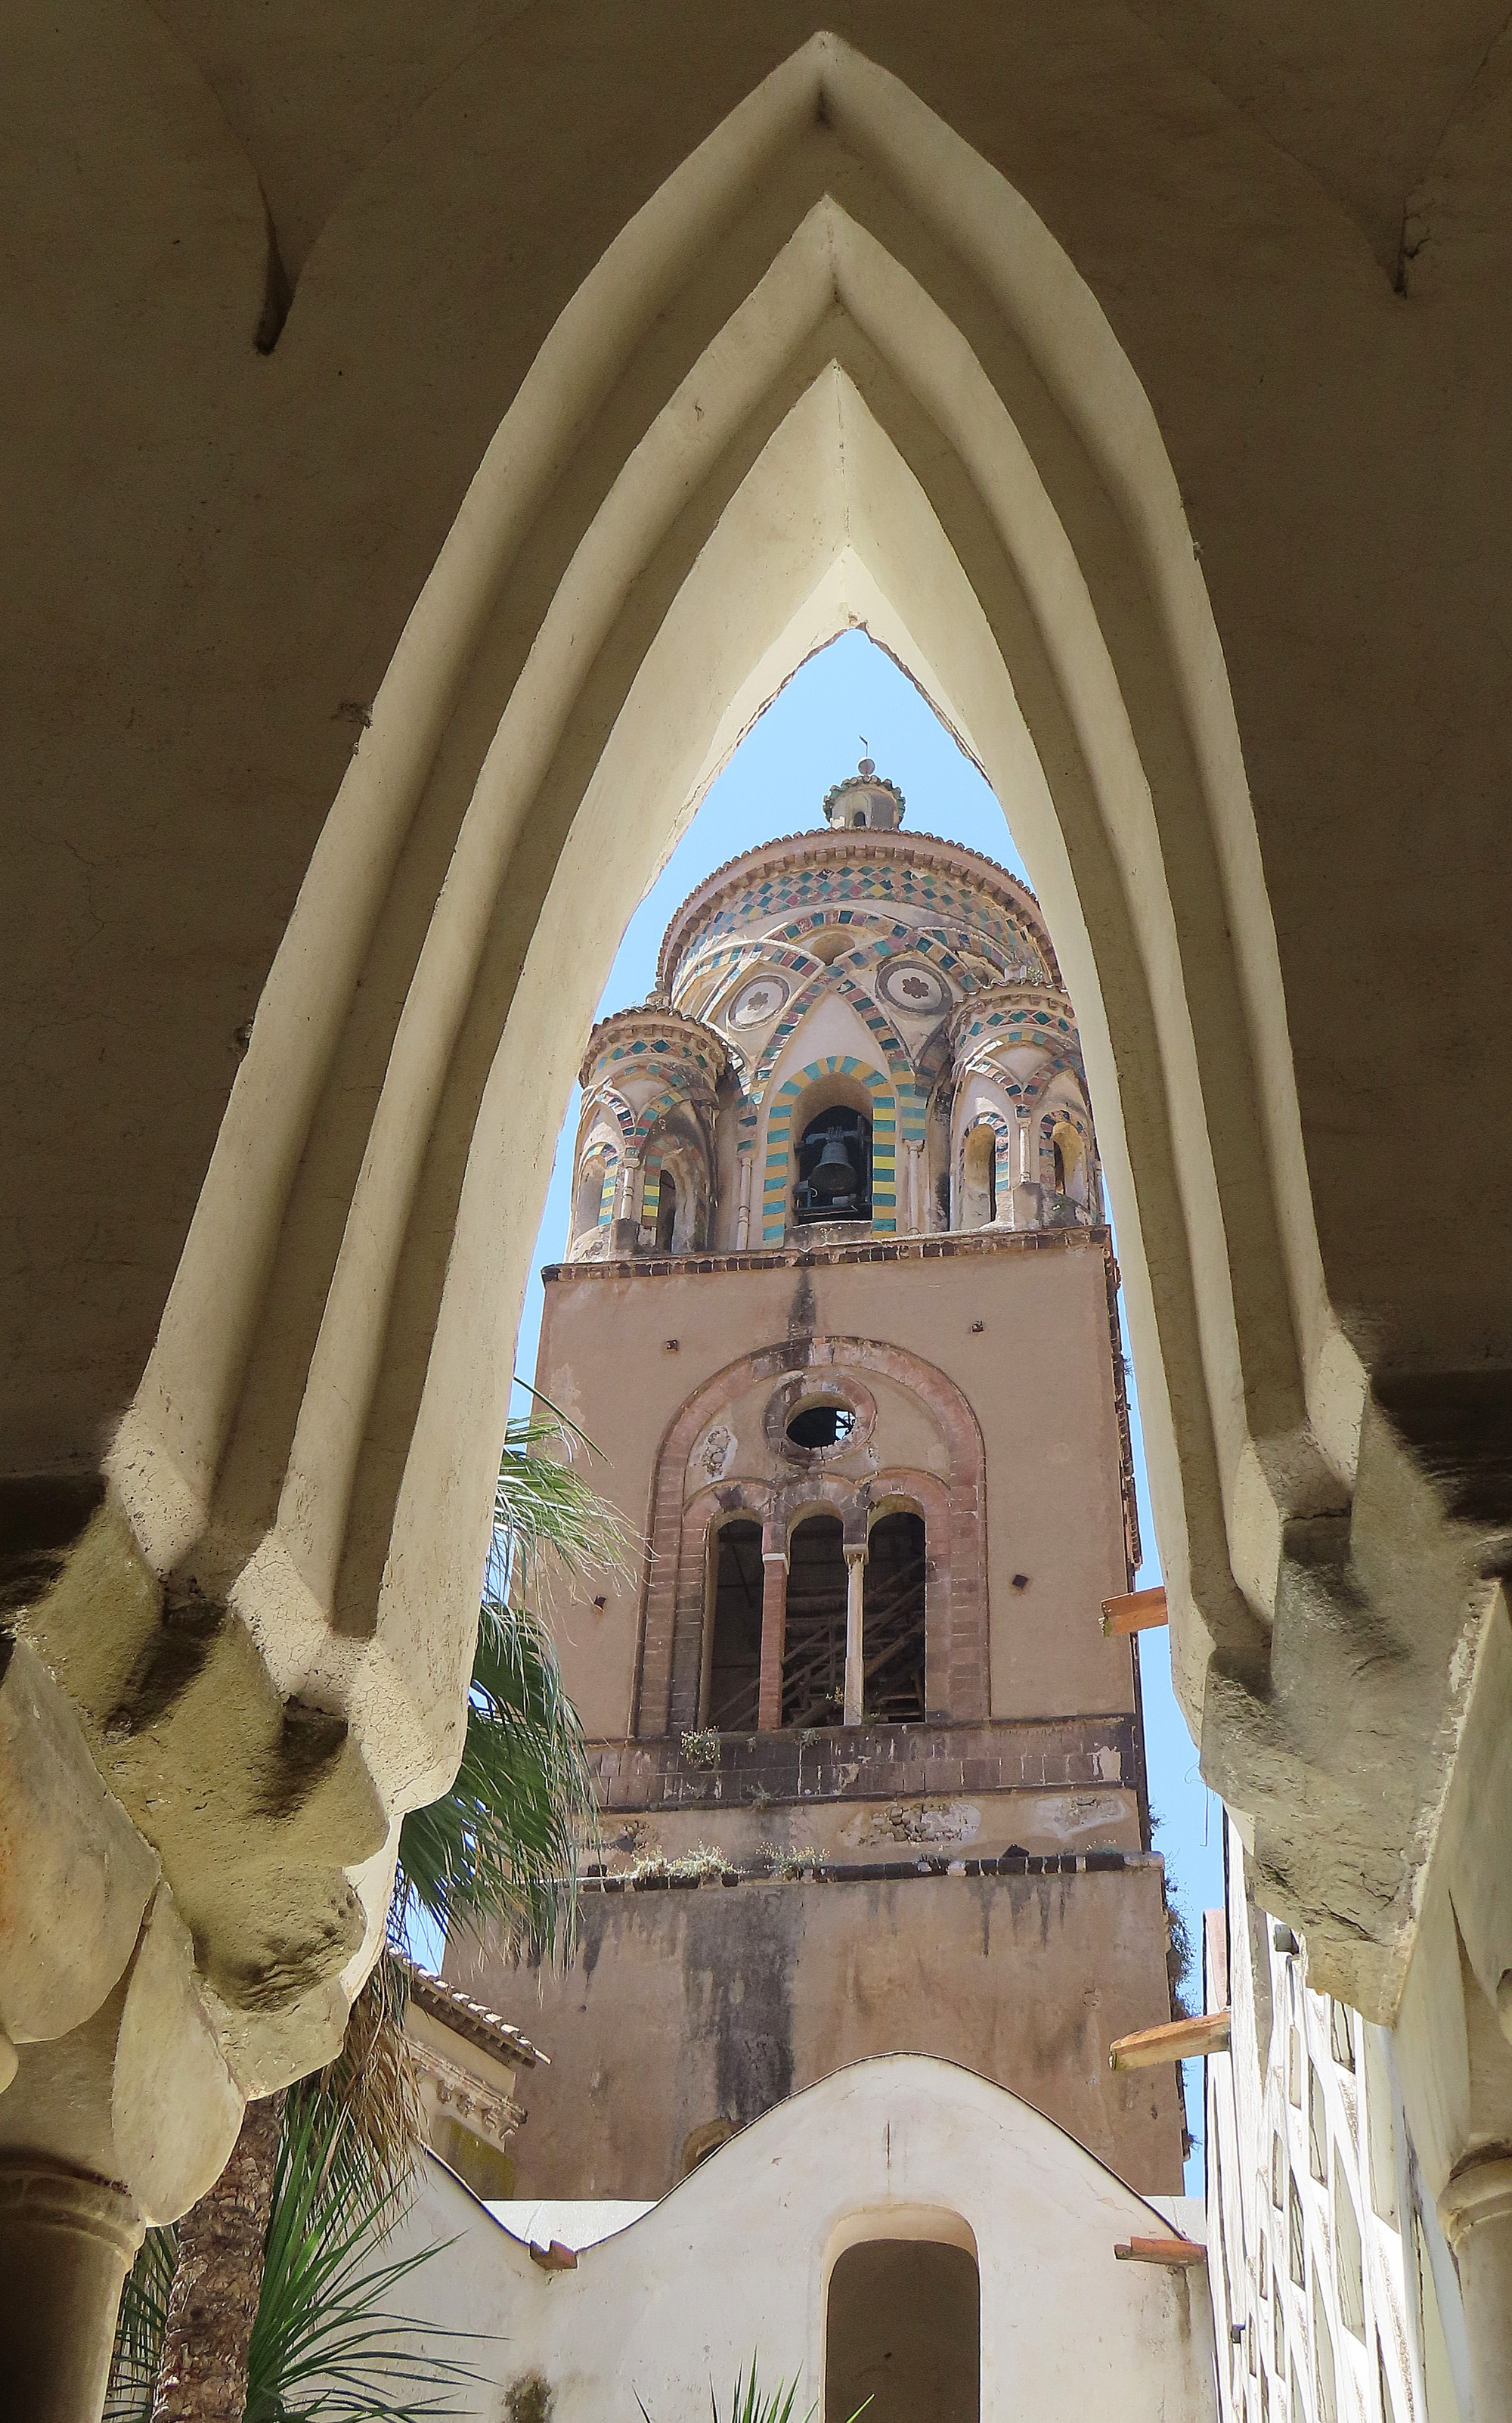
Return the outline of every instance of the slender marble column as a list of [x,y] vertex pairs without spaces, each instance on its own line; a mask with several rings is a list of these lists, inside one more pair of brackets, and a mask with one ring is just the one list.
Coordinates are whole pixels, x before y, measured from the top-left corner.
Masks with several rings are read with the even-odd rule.
[[782,1670],[785,1648],[785,1623],[788,1556],[785,1542],[774,1531],[764,1531],[763,1553],[764,1578],[758,1719],[760,1732],[781,1729]]
[[1477,2421],[1512,2416],[1512,2159],[1498,2154],[1472,2160],[1454,2175],[1438,2200],[1440,2215],[1458,2269]]
[[40,2153],[8,2147],[0,2155],[0,2410],[18,2423],[96,2423],[103,2401],[120,2289],[144,2227],[134,2202],[124,2188]]
[[867,1550],[864,1544],[843,1548],[847,1573],[847,1600],[843,1722],[848,1727],[858,1726],[862,1722],[864,1696],[863,1595]]

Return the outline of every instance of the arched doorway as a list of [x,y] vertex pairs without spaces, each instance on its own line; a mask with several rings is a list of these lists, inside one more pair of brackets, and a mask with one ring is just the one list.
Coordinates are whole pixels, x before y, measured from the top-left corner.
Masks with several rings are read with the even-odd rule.
[[966,2246],[933,2241],[890,2239],[862,2241],[841,2254],[830,2275],[827,2318],[824,2423],[847,2423],[864,2404],[866,2423],[979,2423],[981,2355],[980,2287],[977,2260]]

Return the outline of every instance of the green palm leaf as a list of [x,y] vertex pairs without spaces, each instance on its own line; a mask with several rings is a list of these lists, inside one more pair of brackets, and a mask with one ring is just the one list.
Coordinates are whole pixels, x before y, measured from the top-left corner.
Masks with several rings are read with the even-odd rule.
[[435,2244],[401,2257],[385,2257],[381,2240],[401,2204],[356,2143],[351,2114],[330,2095],[309,2090],[290,2093],[280,2146],[260,2300],[250,2343],[245,2423],[410,2423],[461,2412],[443,2393],[482,2378],[470,2366],[431,2345],[433,2328],[392,2310],[395,2294],[417,2269],[446,2250]]
[[539,1958],[567,1956],[575,1936],[578,1853],[595,1830],[595,1802],[582,1728],[563,1689],[554,1647],[541,1620],[520,1600],[543,1565],[553,1560],[578,1577],[622,1564],[633,1537],[622,1516],[600,1497],[571,1462],[575,1443],[595,1453],[563,1417],[548,1406],[549,1418],[516,1419],[509,1425],[496,1492],[495,1544],[481,1606],[462,1763],[449,1794],[405,1817],[401,1834],[397,1931],[417,1911],[449,1936],[496,1924],[513,1948]]
[[[402,2209],[404,2193],[375,2157],[359,2114],[323,2085],[310,2081],[286,2097],[259,2302],[249,2346],[245,2423],[435,2423],[469,2409],[449,2401],[446,2394],[486,2377],[434,2345],[435,2328],[392,2309],[411,2274],[447,2248],[435,2243],[398,2258],[384,2254],[383,2237]],[[177,2230],[150,2230],[128,2277],[122,2299],[105,2411],[106,2423],[150,2423],[168,2294],[177,2259]]]
[[477,1931],[491,1921],[531,1956],[546,1957],[570,1948],[575,1911],[578,1852],[595,1824],[592,1780],[581,1726],[562,1688],[554,1648],[536,1616],[492,1596],[483,1601],[463,1758],[452,1787],[444,1798],[404,1817],[400,1838],[400,1920],[418,1909],[449,1934]]

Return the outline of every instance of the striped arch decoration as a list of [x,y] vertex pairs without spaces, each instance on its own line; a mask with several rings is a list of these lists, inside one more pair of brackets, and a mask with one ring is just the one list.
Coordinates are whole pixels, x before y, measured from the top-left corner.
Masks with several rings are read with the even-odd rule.
[[[579,1203],[585,1180],[590,1177],[595,1163],[601,1163],[598,1201],[594,1220],[600,1228],[606,1227],[612,1220],[616,1183],[621,1157],[606,1139],[600,1139],[580,1158],[575,1190],[575,1207]],[[575,1226],[578,1215],[575,1208],[575,1233],[588,1234],[588,1222],[578,1230]]]
[[814,1062],[785,1081],[773,1099],[768,1123],[762,1207],[763,1245],[779,1247],[784,1241],[792,1145],[792,1117],[801,1094],[814,1083],[834,1073],[853,1077],[871,1094],[873,1108],[873,1229],[877,1234],[893,1234],[896,1227],[896,1101],[891,1085],[882,1074],[850,1055],[838,1054]]
[[603,1086],[595,1089],[585,1105],[584,1123],[586,1129],[602,1112],[614,1120],[625,1144],[629,1145],[634,1139],[636,1124],[635,1113],[624,1098],[612,1087]]
[[732,977],[748,967],[755,974],[773,968],[807,978],[818,964],[811,954],[799,949],[783,947],[771,938],[756,937],[696,952],[678,969],[677,996],[680,1005],[701,987],[707,986],[712,993],[729,989]]
[[761,1094],[784,1047],[827,989],[831,988],[859,1014],[885,1057],[894,1086],[911,1089],[911,1060],[900,1035],[881,1008],[840,969],[820,965],[786,1006],[764,1050],[752,1082],[752,1091]]
[[1093,1200],[1095,1165],[1095,1147],[1090,1123],[1079,1105],[1061,1101],[1043,1113],[1040,1123],[1042,1175],[1051,1170],[1054,1134],[1057,1125],[1062,1124],[1070,1127],[1079,1139],[1086,1164],[1089,1208]]

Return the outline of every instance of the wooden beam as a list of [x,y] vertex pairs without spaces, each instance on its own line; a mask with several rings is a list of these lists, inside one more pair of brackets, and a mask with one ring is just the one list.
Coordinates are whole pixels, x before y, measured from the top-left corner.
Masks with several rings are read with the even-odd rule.
[[1132,1635],[1143,1630],[1166,1625],[1169,1621],[1165,1589],[1158,1587],[1102,1601],[1102,1631],[1109,1637]]
[[1114,2039],[1110,2048],[1109,2066],[1114,2071],[1129,2070],[1190,2058],[1202,2058],[1229,2049],[1231,2037],[1231,2012],[1225,2010],[1180,2019]]
[[531,2260],[543,2270],[557,2272],[576,2270],[578,2260],[577,2253],[558,2240],[552,2240],[546,2248],[531,2241],[528,2251]]
[[1115,2243],[1114,2254],[1117,2260],[1160,2264],[1174,2268],[1195,2268],[1205,2264],[1206,2249],[1198,2242],[1179,2238],[1157,2238],[1132,2237],[1129,2241]]

